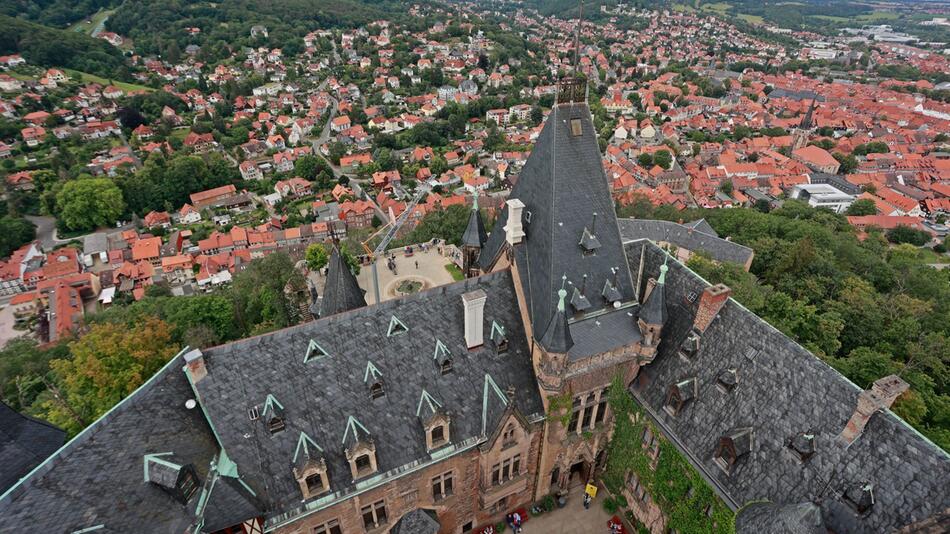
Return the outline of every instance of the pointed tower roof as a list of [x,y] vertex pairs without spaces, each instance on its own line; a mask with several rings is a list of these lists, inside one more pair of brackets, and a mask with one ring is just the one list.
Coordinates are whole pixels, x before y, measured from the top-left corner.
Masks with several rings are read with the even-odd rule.
[[359,286],[355,277],[336,246],[334,246],[331,252],[327,277],[321,308],[321,316],[325,317],[331,315],[366,306],[363,290]]
[[665,261],[660,267],[660,274],[656,284],[640,311],[639,316],[644,322],[648,324],[661,325],[665,323],[667,317],[666,312],[664,292],[665,292],[665,278],[668,268]]
[[553,353],[566,354],[574,344],[573,340],[571,336],[565,304],[565,300],[568,292],[562,288],[557,292],[558,298],[558,302],[556,312],[551,318],[549,323],[540,342],[547,350]]
[[473,205],[467,226],[462,237],[462,246],[470,246],[480,248],[484,245],[487,239],[487,233],[478,208],[478,194],[476,190],[473,199]]
[[[555,104],[509,198],[520,200],[525,206],[522,213],[525,236],[521,243],[514,245],[514,259],[520,274],[521,288],[528,305],[529,316],[535,337],[543,335],[556,311],[557,292],[563,274],[576,286],[582,284],[585,274],[588,289],[611,287],[612,302],[606,299],[603,292],[592,290],[585,292],[591,306],[582,312],[588,315],[612,307],[614,301],[624,304],[635,301],[636,297],[618,226],[594,126],[588,106],[582,99],[584,87],[565,86],[573,93],[564,97],[569,101]],[[506,247],[505,232],[499,230],[507,225],[508,210],[502,210],[479,258],[481,269],[489,271]],[[539,338],[544,348],[551,349]]]

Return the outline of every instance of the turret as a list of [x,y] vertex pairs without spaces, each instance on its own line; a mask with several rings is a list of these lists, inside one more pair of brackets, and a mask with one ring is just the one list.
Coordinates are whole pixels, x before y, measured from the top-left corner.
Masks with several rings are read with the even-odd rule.
[[473,204],[472,209],[465,232],[463,233],[461,246],[463,263],[463,272],[466,278],[477,277],[480,273],[477,261],[481,250],[487,239],[487,233],[479,211],[478,202],[478,193],[476,189],[473,198]]
[[641,342],[641,362],[646,363],[651,362],[655,356],[661,333],[667,317],[664,294],[665,288],[665,278],[668,268],[666,261],[660,268],[660,274],[654,287],[640,311],[638,319],[638,326],[643,338]]
[[568,292],[562,287],[557,293],[558,297],[557,310],[552,317],[539,342],[541,354],[537,372],[539,381],[544,389],[551,390],[559,390],[562,382],[562,373],[566,366],[569,352],[574,343],[570,333],[565,301]]

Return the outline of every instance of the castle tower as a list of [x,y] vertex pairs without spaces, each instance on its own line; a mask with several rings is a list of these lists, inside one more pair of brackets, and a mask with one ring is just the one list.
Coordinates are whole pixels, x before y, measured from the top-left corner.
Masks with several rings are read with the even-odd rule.
[[479,275],[480,271],[477,260],[482,247],[487,239],[487,233],[479,211],[478,202],[478,192],[476,190],[473,196],[473,204],[472,209],[465,232],[463,233],[461,245],[463,260],[463,273],[466,278],[471,278]]

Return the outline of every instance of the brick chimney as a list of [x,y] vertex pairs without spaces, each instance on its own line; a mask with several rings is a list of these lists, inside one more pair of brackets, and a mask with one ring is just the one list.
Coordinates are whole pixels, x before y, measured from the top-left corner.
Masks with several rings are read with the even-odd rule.
[[856,409],[838,438],[841,443],[847,446],[853,443],[862,433],[871,416],[879,410],[888,409],[900,395],[909,389],[909,385],[897,375],[889,375],[874,382],[870,390],[862,391],[858,397]]
[[731,289],[723,284],[717,284],[704,289],[700,297],[699,304],[694,321],[693,328],[700,333],[704,332],[710,325],[722,307],[728,300],[731,294]]
[[183,355],[186,365],[187,371],[191,378],[191,382],[195,384],[207,376],[207,370],[203,356],[200,350],[196,349],[193,349]]
[[519,199],[510,199],[506,202],[508,209],[508,215],[506,224],[504,228],[506,239],[509,245],[515,245],[520,243],[525,235],[522,222],[522,212],[525,206]]
[[462,294],[462,298],[464,309],[464,332],[466,344],[468,349],[472,349],[483,345],[484,308],[487,298],[485,291],[481,289]]

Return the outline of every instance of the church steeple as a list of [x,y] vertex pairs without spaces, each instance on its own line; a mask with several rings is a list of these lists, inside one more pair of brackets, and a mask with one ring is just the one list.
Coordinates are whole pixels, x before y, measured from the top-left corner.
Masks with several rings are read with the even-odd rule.
[[487,239],[487,233],[479,211],[478,202],[478,193],[476,189],[473,198],[473,203],[471,212],[466,229],[463,234],[462,239],[463,272],[466,278],[477,277],[480,273],[477,261],[482,247]]
[[363,290],[359,286],[356,279],[336,245],[332,249],[328,265],[328,271],[325,289],[319,316],[324,317],[361,307],[366,306]]

